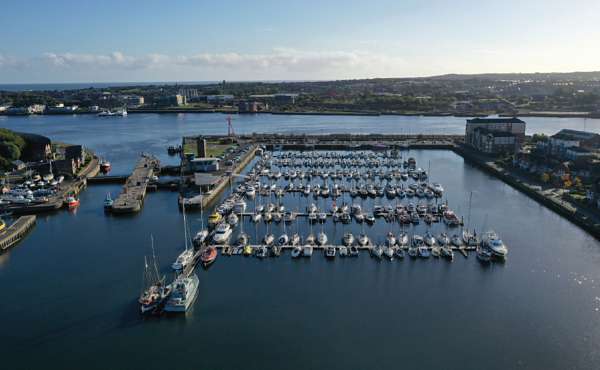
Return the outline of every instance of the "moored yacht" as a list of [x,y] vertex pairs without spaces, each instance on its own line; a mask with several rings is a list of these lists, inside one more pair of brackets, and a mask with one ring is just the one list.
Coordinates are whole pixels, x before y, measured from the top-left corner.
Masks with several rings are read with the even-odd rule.
[[164,311],[169,312],[183,312],[187,311],[193,302],[197,295],[199,282],[197,275],[194,273],[187,277],[180,275],[177,278],[171,285],[171,292],[170,296],[166,302],[164,307]]

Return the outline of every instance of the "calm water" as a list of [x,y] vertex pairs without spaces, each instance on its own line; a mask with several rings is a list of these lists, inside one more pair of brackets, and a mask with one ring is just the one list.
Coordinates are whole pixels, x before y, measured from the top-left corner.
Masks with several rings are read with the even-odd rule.
[[[469,192],[473,192],[472,221],[476,227],[493,227],[511,248],[507,263],[482,267],[473,256],[466,259],[458,254],[452,263],[441,260],[374,261],[365,254],[356,259],[325,260],[317,251],[310,260],[291,260],[289,253],[275,260],[220,256],[209,271],[199,271],[200,294],[192,310],[184,317],[141,320],[135,301],[140,289],[144,254],[149,253],[149,234],[153,234],[164,273],[183,245],[182,221],[176,205],[176,193],[161,192],[149,194],[143,211],[138,216],[119,218],[105,216],[101,206],[106,192],[118,193],[119,186],[91,186],[81,197],[82,204],[75,214],[61,212],[39,218],[36,228],[19,246],[0,256],[0,291],[4,292],[0,307],[0,358],[5,369],[52,367],[61,368],[122,368],[281,369],[450,368],[473,369],[539,368],[554,369],[597,369],[600,365],[600,244],[580,229],[506,185],[463,162],[462,158],[448,151],[410,151],[422,167],[431,161],[432,180],[443,182],[449,204],[460,214],[466,214]],[[164,156],[165,147],[178,141],[182,133],[219,133],[225,130],[223,115],[131,116],[124,120],[99,120],[93,117],[0,118],[0,126],[46,134],[59,141],[82,142],[111,159],[119,173],[129,170],[138,152],[147,151]],[[429,124],[442,127],[444,119],[309,117],[247,116],[236,120],[236,130],[248,132],[297,131],[310,132],[311,128],[322,127],[323,131],[380,132],[407,132]],[[391,225],[379,221],[373,228],[366,228],[374,239],[381,238]],[[577,126],[578,121],[535,121],[539,127]],[[330,238],[340,238],[345,228],[328,223],[325,228]],[[460,132],[462,120],[446,119],[448,132]],[[199,228],[199,212],[189,216],[193,230]],[[285,199],[289,208],[301,203],[297,195]],[[252,237],[255,226],[245,225]],[[273,226],[273,233],[280,234],[280,226]]]

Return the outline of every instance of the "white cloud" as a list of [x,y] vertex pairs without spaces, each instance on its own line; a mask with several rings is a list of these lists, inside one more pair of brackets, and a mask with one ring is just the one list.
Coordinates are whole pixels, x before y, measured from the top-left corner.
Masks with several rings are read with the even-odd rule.
[[98,67],[116,69],[161,69],[177,67],[185,67],[199,69],[224,70],[255,70],[268,71],[275,70],[294,73],[312,73],[341,70],[352,73],[361,72],[367,72],[371,75],[378,75],[395,69],[398,65],[403,63],[401,59],[379,54],[375,54],[362,51],[302,51],[284,48],[278,48],[269,53],[257,54],[247,54],[234,52],[224,53],[202,53],[198,54],[173,56],[162,54],[149,54],[141,56],[130,56],[118,51],[107,54],[45,53],[42,58],[43,62],[54,67],[74,69]]

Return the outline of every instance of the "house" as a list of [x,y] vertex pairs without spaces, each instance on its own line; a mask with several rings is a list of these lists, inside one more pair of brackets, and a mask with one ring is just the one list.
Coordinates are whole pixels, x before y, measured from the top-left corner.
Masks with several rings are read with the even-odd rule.
[[77,169],[76,165],[75,160],[71,159],[63,159],[61,160],[56,160],[52,162],[53,171],[55,175],[61,175],[70,177],[74,177],[76,173]]

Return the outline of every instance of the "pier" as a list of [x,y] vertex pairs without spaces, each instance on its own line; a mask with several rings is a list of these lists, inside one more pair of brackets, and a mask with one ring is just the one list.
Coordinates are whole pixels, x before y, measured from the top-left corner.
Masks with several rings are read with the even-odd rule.
[[114,202],[111,211],[116,214],[136,213],[140,211],[142,207],[148,188],[149,183],[152,177],[159,171],[160,163],[158,159],[152,156],[146,155],[142,155],[131,174],[128,178],[121,193]]
[[27,216],[22,216],[20,217],[2,233],[0,235],[0,250],[4,251],[8,249],[16,244],[32,229],[36,222],[36,215],[29,215]]

